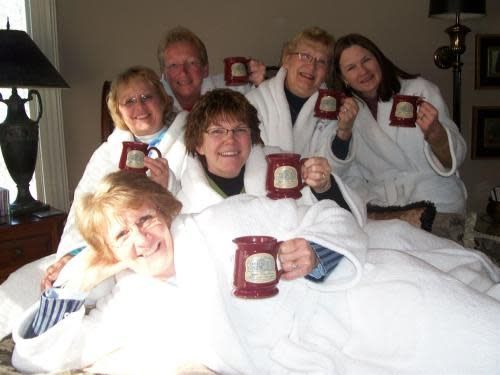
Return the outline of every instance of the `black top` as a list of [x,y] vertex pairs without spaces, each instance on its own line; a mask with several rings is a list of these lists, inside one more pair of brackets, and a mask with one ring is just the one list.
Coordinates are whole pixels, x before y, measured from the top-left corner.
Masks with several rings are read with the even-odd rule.
[[237,177],[231,178],[226,178],[218,176],[208,171],[208,169],[204,166],[203,166],[208,177],[219,187],[221,191],[229,197],[235,195],[239,194],[243,191],[244,187],[244,176],[245,166],[243,166],[240,172]]
[[305,103],[309,98],[303,98],[295,95],[290,91],[287,89],[286,84],[284,88],[286,98],[289,106],[291,118],[292,120],[292,125],[294,125],[299,113],[301,109]]

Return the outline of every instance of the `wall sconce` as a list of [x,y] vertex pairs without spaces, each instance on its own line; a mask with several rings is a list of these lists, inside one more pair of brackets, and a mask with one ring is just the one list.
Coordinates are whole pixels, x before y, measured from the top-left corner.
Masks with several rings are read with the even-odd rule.
[[[69,86],[25,31],[11,30],[7,21],[7,30],[0,30],[0,87],[12,87],[12,93],[9,99],[3,99],[0,94],[0,102],[7,104],[7,115],[4,122],[0,126],[0,143],[2,152],[8,171],[17,186],[17,197],[10,207],[11,213],[15,215],[21,215],[48,209],[48,205],[34,199],[29,190],[29,185],[35,169],[37,155],[39,134],[38,124],[43,112],[41,97],[38,91],[33,89],[29,90],[27,99],[22,99],[17,92],[17,87],[48,87],[61,88]],[[27,102],[31,101],[35,97],[38,101],[38,114],[35,120],[30,119],[26,114],[24,107]]]
[[486,15],[485,4],[485,0],[430,0],[429,13],[429,17],[445,19],[455,19],[455,25],[448,27],[445,31],[449,36],[451,45],[440,47],[435,51],[434,58],[435,64],[442,69],[448,69],[453,66],[453,119],[460,130],[461,126],[461,67],[463,64],[461,61],[461,56],[466,50],[465,42],[466,34],[472,30],[460,23],[460,19],[477,18]]

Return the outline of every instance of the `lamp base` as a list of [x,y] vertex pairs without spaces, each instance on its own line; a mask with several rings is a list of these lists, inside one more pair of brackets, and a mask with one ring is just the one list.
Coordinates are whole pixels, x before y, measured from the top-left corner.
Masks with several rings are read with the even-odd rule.
[[27,202],[23,202],[17,203],[15,202],[10,205],[10,214],[13,216],[21,216],[33,213],[39,211],[44,211],[50,209],[49,205],[37,200],[32,200]]

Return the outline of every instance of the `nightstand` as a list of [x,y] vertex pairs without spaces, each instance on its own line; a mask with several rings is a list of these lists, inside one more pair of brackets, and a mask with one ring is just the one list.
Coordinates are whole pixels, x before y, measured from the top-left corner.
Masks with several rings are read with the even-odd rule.
[[67,215],[62,211],[51,209],[45,213],[50,213],[50,216],[42,217],[38,217],[34,214],[10,218],[6,223],[0,224],[0,283],[4,281],[10,273],[27,263],[45,256],[54,253],[57,249]]

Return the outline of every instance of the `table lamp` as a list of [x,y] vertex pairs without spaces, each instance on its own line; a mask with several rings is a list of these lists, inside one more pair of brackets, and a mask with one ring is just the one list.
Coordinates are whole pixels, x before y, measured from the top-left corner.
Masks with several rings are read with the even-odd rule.
[[[33,198],[29,190],[29,185],[35,169],[37,156],[39,131],[38,124],[43,112],[41,97],[38,91],[30,88],[27,99],[21,98],[17,92],[17,88],[45,87],[64,88],[70,87],[25,31],[11,30],[7,21],[7,30],[0,30],[0,87],[12,88],[12,93],[9,99],[5,99],[0,95],[0,102],[7,104],[7,114],[5,120],[0,126],[0,145],[7,169],[17,186],[17,197],[10,207],[11,215],[21,215],[48,209],[49,206]],[[38,101],[38,114],[35,120],[30,119],[27,115],[24,108],[25,103],[34,99]]]

